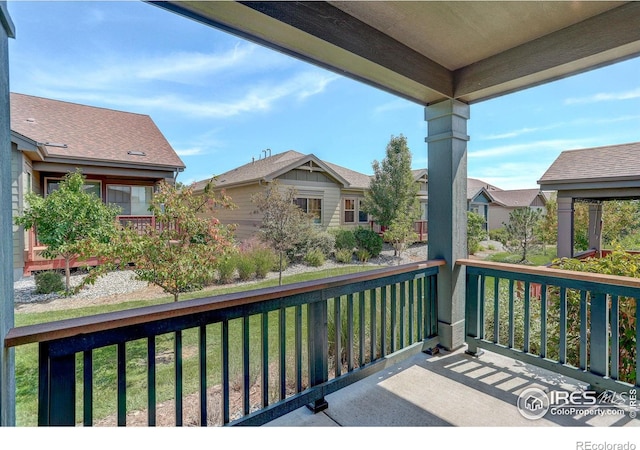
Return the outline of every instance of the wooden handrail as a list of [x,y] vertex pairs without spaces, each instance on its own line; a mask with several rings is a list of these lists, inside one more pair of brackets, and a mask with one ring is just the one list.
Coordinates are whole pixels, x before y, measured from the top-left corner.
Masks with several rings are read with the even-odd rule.
[[333,288],[359,282],[445,265],[445,260],[432,260],[422,263],[413,263],[352,274],[285,285],[183,301],[178,303],[170,303],[57,321],[9,329],[4,341],[5,348],[13,347],[30,343],[43,342],[84,334],[115,329],[127,326],[144,324],[161,320],[243,305],[251,304],[298,294]]
[[557,269],[541,266],[530,266],[514,264],[492,262],[479,260],[465,259],[457,259],[456,265],[498,270],[508,272],[518,273],[573,280],[636,288],[640,288],[640,279],[636,278],[605,274]]

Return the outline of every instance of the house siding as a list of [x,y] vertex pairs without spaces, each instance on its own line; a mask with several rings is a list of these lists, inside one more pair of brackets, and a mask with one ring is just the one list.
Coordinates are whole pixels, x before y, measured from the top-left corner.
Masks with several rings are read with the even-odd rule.
[[[23,209],[22,200],[22,185],[23,187],[22,173],[23,159],[22,152],[18,151],[17,146],[12,143],[11,148],[11,207],[12,217],[22,214]],[[13,249],[12,253],[14,280],[19,279],[22,274],[22,270],[24,266],[24,249],[25,245],[24,238],[24,233],[22,228],[12,223],[12,233]]]
[[241,241],[249,238],[253,236],[258,232],[261,222],[262,216],[257,210],[255,204],[251,201],[251,197],[255,194],[262,191],[262,186],[256,184],[254,185],[225,189],[226,195],[230,197],[236,208],[230,209],[221,208],[217,210],[214,215],[220,222],[226,225],[233,224],[237,225],[235,232],[236,238]]

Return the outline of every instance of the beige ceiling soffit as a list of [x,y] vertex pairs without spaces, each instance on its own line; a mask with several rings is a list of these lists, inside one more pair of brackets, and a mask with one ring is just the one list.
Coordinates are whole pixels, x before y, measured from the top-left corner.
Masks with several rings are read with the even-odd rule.
[[631,2],[576,24],[470,65],[455,72],[455,97],[464,101],[473,102],[562,78],[640,55],[640,2]]
[[[403,55],[387,52],[383,60],[370,60],[353,52],[364,50],[373,52],[374,56],[385,52],[368,50],[369,40],[351,43],[352,49],[347,50],[334,43],[328,42],[264,14],[249,7],[232,1],[210,2],[197,1],[157,2],[151,1],[152,4],[259,44],[311,63],[345,76],[355,79],[404,97],[409,100],[422,104],[426,104],[449,98],[453,92],[452,73],[445,68],[411,50],[415,60],[407,65],[405,46]],[[337,9],[321,2],[312,2],[306,5],[322,5],[329,7],[353,21],[357,20]],[[374,29],[369,27],[374,32],[397,45],[402,45]],[[363,27],[369,26],[358,22]]]

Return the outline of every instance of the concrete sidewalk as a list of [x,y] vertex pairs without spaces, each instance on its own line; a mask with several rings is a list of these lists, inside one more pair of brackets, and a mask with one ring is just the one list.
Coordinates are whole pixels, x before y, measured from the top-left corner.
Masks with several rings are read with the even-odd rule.
[[553,415],[549,412],[540,419],[532,420],[522,416],[516,407],[519,394],[527,388],[536,387],[545,391],[587,389],[586,384],[553,372],[533,366],[487,351],[479,359],[466,354],[463,349],[453,352],[441,351],[438,355],[431,356],[421,353],[325,397],[329,405],[328,409],[315,415],[305,407],[275,420],[264,426],[289,427],[334,427],[387,426],[420,427],[424,426],[499,427],[600,426],[640,426],[640,420],[631,418],[628,410],[624,414],[600,415]]

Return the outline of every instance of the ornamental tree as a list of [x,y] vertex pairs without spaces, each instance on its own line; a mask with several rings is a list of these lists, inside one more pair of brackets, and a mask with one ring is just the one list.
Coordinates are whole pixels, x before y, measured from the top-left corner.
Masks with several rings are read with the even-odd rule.
[[411,161],[412,157],[405,137],[401,135],[397,137],[392,136],[386,148],[386,157],[379,163],[376,159],[372,164],[374,173],[363,203],[363,211],[371,214],[380,225],[386,228],[391,226],[394,221],[401,217],[410,217],[417,220],[420,213],[420,207],[417,195],[419,187],[415,181],[411,169]]
[[260,236],[263,241],[269,243],[279,255],[279,285],[282,284],[283,261],[286,253],[296,247],[309,233],[312,217],[297,206],[294,202],[297,195],[296,190],[291,187],[285,189],[281,188],[278,182],[273,182],[263,191],[255,195],[251,198],[263,216],[260,228]]
[[112,239],[116,231],[116,217],[119,212],[119,207],[105,204],[95,195],[84,190],[85,179],[79,170],[66,175],[60,184],[58,189],[45,197],[30,192],[25,196],[27,207],[22,215],[14,219],[16,224],[29,229],[34,228],[39,242],[47,247],[41,252],[44,257],[51,259],[62,257],[65,262],[65,292],[70,293],[70,262],[74,257],[81,260],[93,256],[101,256],[95,253],[98,244],[107,243]]
[[508,237],[506,246],[509,251],[516,253],[520,256],[520,263],[527,263],[527,257],[533,251],[540,248],[541,244],[537,232],[542,215],[541,210],[526,207],[514,209],[510,214],[509,219],[509,223],[504,224]]
[[155,219],[155,226],[148,226],[142,230],[129,228],[122,231],[117,247],[117,257],[120,261],[132,264],[132,269],[139,279],[161,287],[163,291],[172,295],[177,303],[180,293],[201,289],[214,279],[218,262],[228,256],[235,248],[233,240],[233,227],[221,224],[214,216],[216,209],[234,207],[232,200],[223,193],[219,195],[214,193],[213,178],[205,188],[202,194],[195,194],[193,185],[186,187],[176,186],[163,181],[159,183],[158,188],[152,199],[150,209]]

